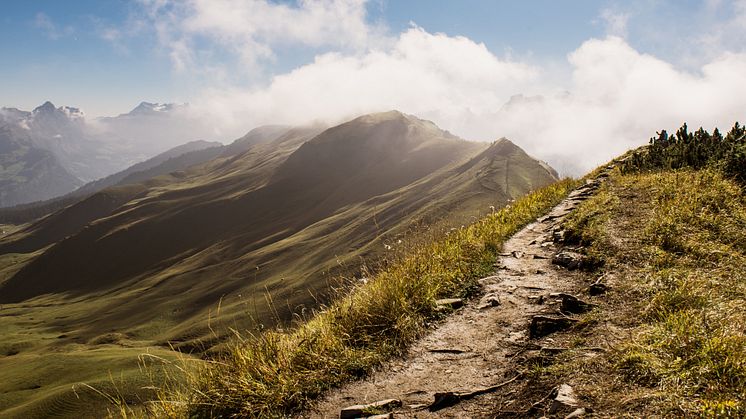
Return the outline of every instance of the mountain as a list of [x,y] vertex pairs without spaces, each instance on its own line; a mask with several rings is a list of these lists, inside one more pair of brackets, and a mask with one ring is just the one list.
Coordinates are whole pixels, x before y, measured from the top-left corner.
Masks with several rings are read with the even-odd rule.
[[277,137],[283,133],[288,131],[291,127],[282,125],[267,125],[265,126],[261,126],[251,130],[245,135],[227,146],[223,154],[226,155],[231,155],[241,153],[248,150],[251,146],[267,142]]
[[84,115],[79,109],[65,106],[56,107],[48,101],[31,111],[29,117],[21,121],[20,125],[28,128],[29,135],[34,145],[49,151],[55,156],[66,170],[82,181],[89,181],[99,178],[125,167],[126,163],[117,157],[116,148],[97,140],[87,129]]
[[[184,176],[182,171],[220,157],[226,158],[234,156],[247,148],[243,136],[230,145],[224,146],[219,143],[196,141],[179,146],[143,162],[136,164],[125,170],[97,181],[91,182],[61,197],[49,200],[4,209],[0,209],[0,224],[23,224],[59,211],[63,213],[50,219],[64,218],[64,222],[49,222],[43,220],[31,226],[35,233],[13,242],[12,247],[5,250],[15,252],[28,252],[55,242],[77,231],[90,222],[105,216],[132,197],[131,193],[140,189],[136,187],[120,188],[113,187],[135,184],[166,175]],[[281,130],[257,128],[248,133],[258,143],[266,142],[288,133],[292,136],[298,133],[307,136],[320,131],[323,127],[318,125],[311,127]],[[95,194],[106,188],[119,191],[103,199],[104,194]]]
[[163,114],[185,106],[171,103],[166,104],[145,102],[141,102],[141,103],[128,113],[120,115],[120,117],[124,117],[128,116],[130,117],[146,115],[150,116],[159,115],[164,115]]
[[[218,157],[230,157],[248,150],[251,145],[270,141],[289,131],[291,127],[275,126],[262,126],[252,130],[244,136],[225,146],[217,142],[193,141],[173,148],[143,162],[137,163],[122,171],[106,177],[86,184],[62,196],[55,198],[0,209],[0,224],[23,224],[52,213],[79,202],[92,194],[108,187],[142,182],[152,178],[187,169]],[[308,129],[315,130],[321,130],[322,124]]]
[[[0,157],[3,161],[3,171],[0,175],[6,180],[0,185],[0,208],[54,198],[73,191],[78,186],[97,180],[103,180],[98,185],[108,185],[113,183],[103,178],[185,143],[216,136],[208,126],[189,112],[187,105],[142,103],[128,113],[111,118],[100,118],[88,121],[81,109],[65,106],[57,107],[48,101],[29,112],[13,108],[0,108],[0,125],[3,129],[3,151]],[[32,153],[27,160],[25,156],[28,151]],[[23,167],[23,175],[18,174]]]
[[46,102],[30,112],[23,111],[13,108],[1,108],[0,113],[0,124],[2,148],[0,158],[4,162],[0,175],[5,180],[0,186],[0,206],[9,206],[47,199],[67,193],[88,181],[99,178],[125,167],[130,161],[121,153],[118,147],[102,142],[91,133],[86,124],[83,113],[79,109],[65,106],[56,107],[50,102]]
[[0,205],[7,206],[21,204],[63,194],[80,186],[82,182],[65,169],[51,151],[35,145],[34,140],[27,131],[12,124],[0,125]]
[[[320,133],[317,129],[292,129],[271,142],[260,143],[235,156],[219,158],[192,169],[138,185],[124,186],[102,191],[7,238],[0,245],[2,253],[26,253],[38,250],[27,243],[36,243],[40,247],[61,238],[56,231],[65,230],[68,237],[58,241],[1,285],[0,302],[15,302],[50,293],[82,295],[128,286],[159,283],[167,277],[169,286],[162,286],[128,305],[139,304],[175,291],[171,285],[181,290],[182,301],[196,311],[216,302],[218,296],[276,281],[277,273],[293,274],[295,284],[282,292],[282,298],[292,298],[302,289],[313,287],[318,274],[334,266],[328,250],[339,247],[339,257],[369,242],[382,232],[373,231],[374,211],[382,213],[378,228],[405,230],[414,217],[438,220],[458,207],[467,212],[505,203],[510,199],[555,180],[557,176],[505,139],[490,146],[464,141],[423,120],[396,112],[364,116]],[[302,270],[291,260],[285,257],[301,250],[315,260]],[[260,277],[248,284],[244,280],[254,274],[255,267],[269,264]],[[76,233],[66,229],[81,217],[87,222]],[[300,237],[302,243],[317,242],[310,249],[296,245]],[[204,277],[221,277],[220,283],[204,282]],[[212,299],[199,290],[207,285]]]
[[[293,314],[316,306],[327,299],[336,275],[358,275],[362,261],[373,263],[390,254],[386,247],[421,233],[422,226],[458,226],[531,190],[556,181],[556,174],[504,138],[492,144],[468,142],[416,117],[393,111],[363,116],[334,127],[263,127],[220,149],[216,158],[138,183],[121,184],[103,190],[0,238],[0,304],[16,313],[0,326],[19,331],[18,342],[32,342],[20,332],[23,317],[31,310],[42,323],[24,331],[36,337],[56,333],[59,339],[26,343],[14,357],[47,356],[51,348],[74,358],[71,344],[97,349],[138,348],[155,345],[167,350],[169,342],[180,351],[203,351],[222,340],[228,328],[260,327],[292,319]],[[66,403],[82,403],[64,395]],[[109,363],[121,356],[110,354]]]

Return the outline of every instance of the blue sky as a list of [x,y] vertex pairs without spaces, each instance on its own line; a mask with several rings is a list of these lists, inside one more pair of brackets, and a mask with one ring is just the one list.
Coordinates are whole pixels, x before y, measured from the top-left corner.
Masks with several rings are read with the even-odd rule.
[[[210,52],[209,58],[188,69],[176,69],[169,48],[158,36],[155,26],[164,17],[147,18],[149,2],[114,0],[73,0],[3,1],[0,30],[0,48],[5,64],[0,67],[0,105],[29,109],[48,99],[60,104],[79,106],[93,116],[124,112],[141,101],[193,101],[214,84],[214,74],[204,71],[204,67],[220,67],[230,76],[219,85],[255,86],[267,83],[273,75],[282,74],[312,61],[317,54],[337,50],[354,53],[370,45],[341,46],[329,41],[314,46],[292,41],[276,44],[267,40],[273,56],[248,67],[231,51],[208,36],[197,35],[190,46]],[[571,72],[566,57],[586,40],[605,36],[610,30],[605,14],[623,17],[623,35],[631,46],[643,53],[651,53],[684,68],[696,69],[698,62],[689,62],[680,52],[682,45],[678,32],[682,25],[727,18],[733,6],[727,2],[713,7],[710,2],[686,1],[640,1],[624,2],[580,0],[523,2],[488,0],[420,0],[398,1],[372,0],[365,5],[366,23],[380,27],[386,36],[395,37],[414,23],[429,33],[442,32],[450,36],[464,36],[477,43],[484,43],[491,53],[547,66],[562,74]],[[285,2],[291,9],[298,3]]]

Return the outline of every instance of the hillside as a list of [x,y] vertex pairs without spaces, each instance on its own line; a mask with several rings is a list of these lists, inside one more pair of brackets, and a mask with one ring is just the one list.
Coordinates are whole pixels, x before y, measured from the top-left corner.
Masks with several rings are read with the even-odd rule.
[[[390,249],[403,241],[416,240],[425,225],[451,226],[465,223],[524,194],[555,181],[556,174],[504,138],[491,145],[464,141],[427,122],[395,111],[368,115],[328,129],[321,127],[280,128],[252,133],[242,153],[222,155],[187,169],[137,183],[105,189],[4,238],[0,244],[4,265],[0,273],[0,299],[8,316],[0,318],[0,328],[8,338],[4,351],[15,354],[0,361],[5,368],[31,356],[46,356],[52,347],[64,357],[77,357],[77,348],[168,347],[169,342],[182,351],[204,351],[222,340],[229,326],[241,329],[284,324],[294,316],[327,300],[338,275],[359,275],[362,260],[373,266],[400,251]],[[41,410],[53,387],[43,387],[37,397],[23,396],[25,408],[5,397],[4,410],[14,405],[17,413]],[[32,336],[60,335],[53,345]],[[42,321],[29,329],[23,323],[29,315]]]
[[746,298],[743,280],[746,254],[746,165],[746,130],[737,124],[726,136],[702,130],[690,133],[685,125],[672,136],[663,131],[646,146],[632,151],[587,175],[581,182],[560,182],[519,199],[512,205],[409,251],[408,255],[354,287],[314,316],[291,329],[237,336],[216,363],[195,365],[184,370],[186,385],[163,388],[152,412],[173,417],[214,416],[261,417],[265,416],[332,417],[517,417],[743,417],[746,383],[746,337],[742,307]]
[[[80,202],[97,192],[110,187],[140,183],[156,177],[186,170],[192,166],[198,165],[220,157],[230,157],[245,151],[253,144],[270,141],[289,131],[289,127],[270,126],[255,128],[245,135],[226,146],[216,142],[201,141],[194,141],[174,147],[147,160],[135,164],[121,171],[100,179],[88,183],[64,195],[54,198],[6,208],[0,208],[0,223],[17,225],[27,223]],[[63,237],[50,238],[45,241],[51,243]],[[94,220],[94,216],[86,218],[86,222]]]

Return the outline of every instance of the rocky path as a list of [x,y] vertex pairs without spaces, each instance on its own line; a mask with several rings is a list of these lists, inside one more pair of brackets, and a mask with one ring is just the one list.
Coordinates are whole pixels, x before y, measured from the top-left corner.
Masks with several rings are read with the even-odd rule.
[[[332,393],[305,417],[317,418],[362,417],[373,411],[388,413],[381,417],[452,418],[494,417],[496,404],[505,399],[505,388],[523,379],[522,369],[517,360],[518,355],[529,350],[552,350],[553,343],[552,334],[577,322],[577,314],[587,308],[582,300],[576,300],[573,295],[587,294],[588,282],[584,275],[574,269],[582,259],[570,249],[564,249],[556,243],[562,236],[559,225],[564,217],[595,191],[606,175],[602,175],[570,193],[568,197],[545,216],[524,228],[505,243],[493,276],[481,279],[483,293],[480,297],[468,302],[429,334],[412,347],[404,358],[392,361],[365,380],[352,383]],[[364,405],[381,402],[375,409],[360,407],[344,410],[353,405]]]

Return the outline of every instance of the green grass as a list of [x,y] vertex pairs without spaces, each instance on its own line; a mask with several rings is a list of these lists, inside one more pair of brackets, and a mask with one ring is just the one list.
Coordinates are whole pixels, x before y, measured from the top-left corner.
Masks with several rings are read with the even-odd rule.
[[[606,260],[605,276],[616,279],[617,295],[612,294],[604,309],[606,322],[627,329],[615,337],[624,336],[606,358],[610,368],[603,373],[620,379],[627,387],[625,391],[645,394],[651,400],[634,412],[642,414],[718,417],[743,417],[746,413],[746,299],[746,198],[743,188],[714,168],[709,167],[698,170],[685,169],[614,176],[600,192],[580,207],[565,224],[571,231],[571,235],[589,247],[587,251]],[[596,383],[598,404],[606,404],[607,411],[625,412],[623,401],[613,399],[614,383],[592,374],[578,379]],[[576,372],[585,368],[577,365]]]
[[364,376],[386,359],[400,354],[442,316],[435,303],[439,297],[468,297],[477,287],[477,279],[492,272],[494,262],[503,242],[523,226],[533,221],[559,202],[577,183],[565,180],[532,193],[468,226],[453,230],[438,240],[421,245],[371,278],[365,285],[340,290],[336,301],[290,331],[270,331],[255,335],[237,335],[222,358],[209,362],[187,361],[183,368],[183,376],[176,376],[163,391],[159,401],[153,405],[155,414],[176,417],[268,417],[288,415],[308,407],[315,397],[347,381]]
[[[122,412],[144,412],[143,402],[156,396],[151,383],[163,380],[162,362],[157,362],[145,371],[141,369],[144,361],[143,354],[149,353],[160,357],[177,358],[173,352],[160,348],[125,348],[110,346],[103,346],[95,349],[81,348],[55,352],[20,354],[0,359],[0,368],[2,375],[0,382],[0,410],[4,418],[53,417],[87,418],[101,417],[108,411],[116,417],[122,416]],[[119,406],[112,403],[122,401]]]

